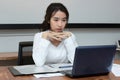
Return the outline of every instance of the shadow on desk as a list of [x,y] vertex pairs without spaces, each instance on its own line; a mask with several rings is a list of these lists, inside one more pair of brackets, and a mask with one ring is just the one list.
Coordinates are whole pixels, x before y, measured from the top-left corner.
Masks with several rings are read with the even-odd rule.
[[117,50],[115,55],[115,59],[119,59],[120,61],[120,51]]

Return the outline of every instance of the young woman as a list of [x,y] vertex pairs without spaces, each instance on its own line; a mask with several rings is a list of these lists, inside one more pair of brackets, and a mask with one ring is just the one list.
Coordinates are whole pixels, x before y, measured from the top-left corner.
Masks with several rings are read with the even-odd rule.
[[69,14],[66,8],[63,4],[59,3],[51,3],[48,7],[46,11],[45,19],[42,24],[42,32],[36,33],[34,37],[33,50],[33,59],[37,67],[38,66],[43,66],[45,64],[61,63],[65,63],[69,62],[73,63],[74,57],[75,49],[77,46],[76,40],[74,34],[70,32],[66,31],[64,31],[65,28],[68,22],[69,16]]

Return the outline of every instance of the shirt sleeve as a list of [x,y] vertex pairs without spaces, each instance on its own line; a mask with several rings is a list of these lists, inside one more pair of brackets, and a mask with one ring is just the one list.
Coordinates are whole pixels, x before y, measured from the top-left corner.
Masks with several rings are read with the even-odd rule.
[[43,66],[46,60],[47,52],[47,48],[50,42],[50,41],[45,39],[41,37],[42,35],[42,33],[37,33],[37,35],[36,33],[34,37],[33,48],[33,52],[32,56],[36,66]]
[[73,63],[74,59],[75,50],[78,45],[75,37],[73,33],[70,34],[72,34],[69,38],[65,39],[64,43],[67,50],[68,54],[67,56],[69,61],[72,63]]

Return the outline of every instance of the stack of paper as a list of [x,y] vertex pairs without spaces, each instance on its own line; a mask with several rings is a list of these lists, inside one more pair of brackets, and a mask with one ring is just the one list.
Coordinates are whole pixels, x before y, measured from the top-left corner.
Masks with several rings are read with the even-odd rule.
[[120,77],[120,65],[118,64],[113,64],[112,68],[112,72],[116,77]]
[[64,76],[64,74],[60,73],[48,73],[44,74],[35,74],[33,75],[37,78],[45,77],[49,77],[60,76]]

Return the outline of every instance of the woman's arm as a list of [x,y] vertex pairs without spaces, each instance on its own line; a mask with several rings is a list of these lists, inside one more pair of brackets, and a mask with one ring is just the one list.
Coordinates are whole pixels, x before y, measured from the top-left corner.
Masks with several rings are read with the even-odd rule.
[[37,35],[36,33],[34,37],[33,48],[33,52],[32,56],[34,61],[37,66],[41,66],[44,65],[45,61],[46,61],[47,51],[48,46],[50,42],[51,41],[49,41],[46,39],[42,38],[42,33],[37,33]]
[[75,50],[78,45],[76,41],[76,39],[74,35],[74,34],[71,33],[71,36],[66,39],[65,38],[64,44],[65,42],[65,46],[67,50],[68,54],[67,56],[69,61],[72,63],[73,63],[74,59]]

